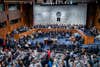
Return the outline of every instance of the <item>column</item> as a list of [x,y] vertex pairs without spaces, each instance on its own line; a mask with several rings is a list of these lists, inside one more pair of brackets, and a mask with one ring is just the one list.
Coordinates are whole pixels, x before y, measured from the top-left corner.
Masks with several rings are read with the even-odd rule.
[[6,19],[7,26],[11,25],[9,24],[8,13],[8,3],[5,3],[5,12],[7,16],[7,21]]
[[7,16],[6,24],[7,24],[5,33],[4,34],[4,39],[6,39],[6,34],[9,34],[11,31],[9,20],[8,11],[8,3],[5,3],[5,13]]
[[20,14],[21,18],[20,16],[21,20],[20,22],[24,25],[25,25],[23,19],[24,21],[23,10],[23,4],[24,3],[20,2]]

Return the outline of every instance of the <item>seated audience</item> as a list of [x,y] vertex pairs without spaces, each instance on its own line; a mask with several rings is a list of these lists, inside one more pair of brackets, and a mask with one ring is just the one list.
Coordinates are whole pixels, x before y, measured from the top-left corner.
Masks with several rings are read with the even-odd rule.
[[[20,27],[20,28],[13,30],[14,31],[10,34],[7,34],[7,38],[6,40],[0,39],[0,44],[4,44],[0,46],[0,66],[3,67],[100,67],[100,49],[98,47],[90,46],[86,47],[82,46],[84,40],[81,36],[81,35],[77,33],[65,32],[67,33],[63,32],[52,31],[44,33],[42,32],[36,32],[33,34],[22,36],[17,40],[12,36],[12,35],[24,32],[29,30],[31,28],[25,27]],[[85,26],[83,25],[60,25],[56,24],[44,25],[39,24],[41,25],[34,25],[33,28],[49,28],[47,27],[55,28],[72,29],[78,29],[83,31],[84,33]],[[91,33],[93,33],[93,35],[97,35],[97,33],[95,27],[91,30]],[[46,41],[47,43],[44,42],[44,38],[48,38],[46,39],[51,40],[53,39],[55,41],[50,42]],[[40,41],[40,39],[41,37],[43,41]],[[62,41],[65,40],[64,42]]]

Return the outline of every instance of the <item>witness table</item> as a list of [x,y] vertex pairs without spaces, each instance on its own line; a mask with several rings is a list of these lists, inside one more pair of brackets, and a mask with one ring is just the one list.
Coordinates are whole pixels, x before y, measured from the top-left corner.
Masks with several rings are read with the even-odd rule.
[[44,43],[47,44],[53,44],[57,42],[57,39],[55,38],[44,38]]

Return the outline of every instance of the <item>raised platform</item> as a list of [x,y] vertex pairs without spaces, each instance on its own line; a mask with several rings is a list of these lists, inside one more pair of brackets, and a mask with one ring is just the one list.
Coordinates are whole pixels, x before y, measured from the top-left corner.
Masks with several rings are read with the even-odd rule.
[[44,28],[41,28],[37,29],[31,29],[28,31],[23,33],[17,34],[14,36],[16,40],[17,39],[18,39],[22,36],[26,36],[36,32],[39,32],[40,31],[44,33],[53,31],[58,32],[65,32],[78,33],[84,38],[84,44],[90,44],[94,43],[94,37],[93,36],[89,36],[85,34],[84,33],[84,32],[77,29],[73,29],[69,30],[61,28],[50,28],[52,29]]

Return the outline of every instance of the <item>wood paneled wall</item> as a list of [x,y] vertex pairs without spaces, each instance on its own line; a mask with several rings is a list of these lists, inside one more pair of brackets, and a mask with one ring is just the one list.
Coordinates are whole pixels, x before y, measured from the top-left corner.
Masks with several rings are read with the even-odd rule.
[[94,22],[96,13],[96,8],[97,10],[96,5],[97,4],[88,4],[87,7],[87,20],[86,25],[88,29],[90,26],[94,26]]
[[[31,11],[32,9],[31,8],[29,9],[29,8],[26,7],[26,8],[25,8],[26,5],[22,3],[19,3],[20,9],[19,10],[11,10],[11,11],[8,10],[8,6],[10,3],[5,3],[5,11],[0,12],[0,22],[5,22],[6,21],[6,23],[7,24],[6,27],[3,28],[0,28],[0,31],[1,33],[0,33],[0,37],[4,38],[4,39],[6,39],[6,34],[12,32],[12,30],[16,29],[17,28],[21,26],[26,26],[27,25],[27,26],[30,26],[28,25],[30,23],[30,25],[34,25],[32,24],[34,22],[32,21],[33,18],[32,18],[33,14],[32,14],[33,13],[33,11]],[[10,22],[11,20],[18,19],[18,22],[14,24],[10,24]],[[29,16],[28,16],[29,18],[27,18],[27,16],[29,14]],[[27,14],[26,11],[29,11]],[[30,15],[32,15],[31,17],[29,17]],[[31,20],[31,21],[27,21],[27,20]],[[31,4],[33,6],[33,4]],[[30,18],[32,18],[32,19],[30,19]],[[15,3],[16,4],[16,3]],[[31,9],[31,10],[30,9]]]
[[23,20],[26,24],[28,26],[32,26],[33,24],[33,4],[24,4],[22,5],[23,15]]
[[100,5],[97,6],[97,7],[95,19],[94,26],[95,24],[96,28],[100,30]]
[[100,29],[100,5],[96,4],[88,4],[87,13],[87,25],[86,23],[87,28],[90,28],[90,26],[95,26],[99,31]]

